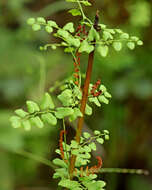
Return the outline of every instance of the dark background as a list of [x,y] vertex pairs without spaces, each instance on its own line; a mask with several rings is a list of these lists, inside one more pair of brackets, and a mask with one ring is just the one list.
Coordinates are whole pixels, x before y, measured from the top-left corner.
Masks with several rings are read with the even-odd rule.
[[[73,18],[65,11],[72,6],[63,0],[1,0],[0,3],[0,190],[42,190],[57,189],[57,180],[52,180],[53,169],[41,163],[40,157],[47,159],[42,161],[52,160],[56,156],[54,151],[58,146],[58,135],[61,128],[60,122],[56,127],[47,126],[43,129],[33,129],[29,132],[24,131],[11,128],[9,118],[12,114],[14,109],[21,107],[24,108],[26,99],[29,99],[38,101],[41,97],[44,90],[48,90],[56,80],[61,80],[65,77],[69,76],[73,71],[73,67],[72,58],[68,55],[63,53],[62,48],[55,51],[50,51],[43,53],[39,51],[39,46],[53,40],[52,37],[44,32],[33,32],[30,27],[26,25],[26,19],[30,17],[42,16],[49,19],[56,20],[57,23],[62,26],[69,21],[77,22],[79,18]],[[113,97],[109,105],[103,105],[101,109],[95,108],[93,114],[90,118],[86,118],[86,126],[92,129],[108,129],[110,132],[110,139],[104,146],[105,151],[104,156],[104,167],[137,168],[152,170],[152,70],[151,55],[152,47],[152,33],[151,10],[152,6],[151,1],[141,0],[92,0],[93,7],[86,8],[87,15],[93,18],[95,13],[96,9],[100,9],[100,20],[111,27],[120,28],[132,35],[136,35],[144,41],[143,47],[137,47],[133,52],[124,47],[120,54],[111,50],[107,58],[101,58],[96,54],[92,80],[94,83],[99,77],[110,91]],[[107,182],[107,190],[152,190],[152,176],[121,174],[105,174],[99,176]],[[87,57],[82,56],[81,66],[85,68],[87,61]],[[29,156],[28,152],[32,152]]]

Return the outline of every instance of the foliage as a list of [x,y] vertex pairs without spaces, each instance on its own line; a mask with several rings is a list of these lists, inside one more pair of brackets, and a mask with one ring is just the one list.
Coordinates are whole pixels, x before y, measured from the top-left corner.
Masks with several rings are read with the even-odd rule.
[[[89,53],[93,50],[93,46],[91,46],[95,44],[90,43],[90,41],[96,39],[96,43],[99,42],[101,43],[102,42],[101,38],[98,42],[98,37],[94,37],[97,36],[93,34],[95,32],[90,32],[91,34],[89,39],[87,38],[83,41],[83,45],[80,41],[81,41],[82,38],[76,37],[77,41],[74,41],[72,37],[69,35],[71,35],[71,31],[73,31],[73,26],[71,29],[72,24],[70,23],[71,27],[67,29],[60,28],[61,29],[68,32],[68,36],[69,36],[71,37],[70,42],[67,38],[62,41],[66,43],[65,50],[65,51],[71,53],[71,52],[75,55],[76,50],[79,49],[80,52],[84,52]],[[35,103],[30,101],[31,102],[27,102],[28,109],[28,116],[31,116],[30,120],[30,126],[32,122],[33,122],[35,126],[42,127],[42,123],[40,125],[40,121],[35,114],[39,114],[38,115],[42,122],[47,122],[50,123],[46,120],[50,117],[51,119],[51,115],[47,116],[45,120],[43,115],[43,121],[42,119],[42,115],[41,111],[46,113],[47,107],[46,109],[44,108],[39,110]],[[114,40],[111,44],[107,44],[103,46],[100,46],[100,44],[97,44],[97,49],[102,56],[106,56],[109,51],[109,45],[112,45],[116,51],[120,50],[122,46],[122,43],[114,43]],[[59,94],[58,98],[64,106],[62,108],[67,106],[73,109],[78,107],[80,103],[80,102],[79,98],[78,100],[79,103],[76,103],[76,105],[72,105],[72,103],[67,101],[64,102],[64,97],[66,93],[64,90]],[[41,19],[36,20],[35,18],[36,22],[34,26],[32,24],[32,28],[35,30],[39,30],[41,28],[40,27],[44,26]],[[49,44],[40,49],[45,49],[50,46],[54,49],[59,46],[63,46],[63,48],[65,44],[61,43],[59,44]],[[134,42],[136,41],[131,41],[130,37],[128,41],[127,39],[127,46],[131,49],[135,48],[134,47]],[[88,101],[91,102],[96,102],[97,105],[101,105],[94,100],[99,98],[101,95],[97,97],[90,97]],[[72,88],[72,94],[73,92],[74,86],[77,87],[76,83],[72,83],[68,82],[68,86],[67,90],[69,90],[69,87],[71,84]],[[52,33],[52,28],[46,24],[45,29],[48,33]],[[92,30],[92,26],[93,25],[89,26],[89,21],[85,21],[87,26],[87,30]],[[21,111],[20,109],[19,121],[20,119],[22,120],[23,113],[23,111],[21,115]],[[100,98],[104,103],[108,103],[109,102],[103,98],[105,97]],[[62,38],[62,35],[66,35],[61,32],[59,32],[59,38]],[[29,124],[27,127],[27,122],[22,126],[26,126],[25,128],[29,129]],[[60,119],[63,117],[64,113],[62,112],[59,117]],[[137,41],[139,45],[143,45],[141,41]],[[121,42],[126,39],[120,40],[122,39],[118,38],[119,42]],[[56,107],[54,111],[55,114],[58,111]],[[100,36],[102,36],[102,31],[101,29]],[[108,43],[107,39],[104,43]],[[19,114],[19,110],[15,112]],[[70,93],[66,96],[71,96]],[[80,43],[79,47],[77,47],[79,43],[80,42]],[[81,114],[79,111],[80,115],[77,116],[81,116]],[[79,14],[81,13],[79,9]],[[31,121],[33,119],[34,117],[34,121]],[[76,116],[75,120],[78,117]],[[75,114],[72,115],[75,116]],[[39,22],[41,23],[36,23]],[[80,87],[80,82],[79,85]],[[90,99],[93,98],[92,100]],[[50,114],[50,109],[49,112]],[[55,116],[57,115],[52,115]],[[72,35],[73,36],[73,32]],[[22,121],[21,122],[22,125]]]

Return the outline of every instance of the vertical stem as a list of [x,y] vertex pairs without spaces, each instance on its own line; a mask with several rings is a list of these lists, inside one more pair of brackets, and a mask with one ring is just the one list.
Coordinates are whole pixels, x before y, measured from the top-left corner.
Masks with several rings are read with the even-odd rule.
[[[77,127],[75,140],[79,143],[80,143],[80,139],[82,132],[83,125],[84,121],[84,117],[86,105],[88,97],[88,91],[91,78],[92,70],[93,67],[94,53],[95,50],[93,51],[89,54],[88,63],[87,69],[86,76],[84,84],[83,93],[81,104],[80,111],[82,112],[83,116],[78,118],[78,122]],[[73,177],[73,173],[75,165],[76,157],[75,155],[72,155],[70,165],[70,169],[69,171],[71,180]],[[94,26],[94,27],[97,31],[99,18],[98,14],[98,10],[95,17]]]

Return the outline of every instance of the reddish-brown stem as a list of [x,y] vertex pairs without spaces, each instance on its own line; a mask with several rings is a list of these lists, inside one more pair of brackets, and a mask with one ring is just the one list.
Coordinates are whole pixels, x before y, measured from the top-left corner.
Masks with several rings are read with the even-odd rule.
[[[82,132],[83,125],[84,121],[84,117],[86,105],[88,97],[88,91],[91,78],[93,64],[94,56],[94,51],[92,51],[89,55],[86,76],[84,84],[83,93],[81,104],[80,111],[82,112],[83,116],[78,118],[78,122],[77,127],[75,140],[79,143],[80,143],[80,139]],[[76,157],[75,155],[72,155],[70,165],[69,174],[70,172],[70,176],[71,180],[73,178],[73,174],[75,165]],[[97,31],[98,25],[98,19],[99,21],[98,11],[97,11],[94,24],[94,27]]]

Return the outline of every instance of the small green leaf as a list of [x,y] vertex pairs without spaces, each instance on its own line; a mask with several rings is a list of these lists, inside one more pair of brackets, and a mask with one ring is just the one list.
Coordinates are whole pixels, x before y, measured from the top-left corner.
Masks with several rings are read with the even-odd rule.
[[139,39],[139,38],[135,36],[131,36],[130,39],[136,41],[140,40]]
[[72,122],[73,121],[78,117],[82,117],[83,116],[79,108],[74,108],[73,111],[74,109],[74,114],[69,117],[69,121]]
[[102,138],[98,138],[96,139],[98,143],[103,144],[104,143],[104,139]]
[[88,145],[91,149],[95,151],[96,149],[96,144],[93,142]]
[[27,107],[29,113],[33,113],[37,111],[40,111],[39,107],[35,102],[31,101],[26,101]]
[[33,30],[36,31],[40,30],[41,28],[42,27],[38,24],[33,24],[32,27]]
[[91,97],[93,98],[89,98],[89,101],[94,103],[99,107],[101,107],[101,105],[97,97]]
[[91,41],[96,40],[96,41],[100,40],[100,36],[98,32],[93,28],[95,27],[92,27],[89,32],[88,36],[88,40]]
[[25,130],[29,131],[30,129],[31,131],[31,125],[29,120],[26,120],[22,122],[22,124]]
[[40,118],[37,116],[35,117],[34,117],[30,119],[31,123],[37,127],[42,128],[44,127],[44,125]]
[[116,51],[120,51],[122,48],[122,43],[120,42],[115,42],[114,41],[113,46]]
[[111,33],[110,32],[104,31],[103,34],[103,39],[107,41],[109,39],[113,39],[113,37]]
[[89,54],[90,53],[94,50],[94,46],[92,45],[88,45],[90,44],[86,41],[88,40],[84,40],[81,44],[80,49],[79,47],[79,52],[85,52]]
[[53,32],[53,28],[49,26],[46,26],[45,28],[46,32],[51,33]]
[[100,85],[100,88],[99,88],[104,94],[107,90],[106,87],[104,85]]
[[106,91],[105,93],[104,91],[104,96],[108,98],[112,98],[111,94]]
[[84,138],[88,139],[88,137],[89,139],[91,135],[87,132],[84,132],[83,134]]
[[99,45],[101,46],[98,46],[97,50],[100,54],[102,57],[106,57],[108,53],[109,49],[108,46],[104,45],[105,46]]
[[117,33],[122,34],[124,32],[120,29],[115,29],[115,30]]
[[77,9],[72,9],[68,11],[70,13],[74,16],[81,16],[81,12]]
[[51,125],[56,125],[57,124],[57,120],[55,116],[54,115],[50,113],[45,113],[47,114],[42,114],[41,117],[44,122],[46,122]]
[[106,134],[109,134],[109,131],[108,130],[104,130],[105,135]]
[[41,24],[41,23],[44,24],[46,23],[46,20],[42,17],[38,17],[37,20],[37,22]]
[[29,18],[27,21],[28,26],[29,25],[33,25],[35,22],[35,18]]
[[140,39],[138,42],[137,40],[137,45],[141,46],[142,44],[143,46],[143,43]]
[[47,22],[48,26],[56,28],[58,28],[58,26],[55,21],[50,20],[48,21]]
[[135,47],[135,43],[133,42],[128,42],[127,45],[129,49],[133,50]]
[[63,29],[68,31],[72,33],[74,32],[74,24],[71,22],[67,23],[63,28]]
[[91,6],[91,3],[87,1],[81,1],[82,4],[86,6]]
[[129,39],[129,34],[125,33],[122,33],[120,36],[121,39]]
[[109,135],[105,135],[105,140],[109,140]]
[[69,189],[74,190],[74,188],[78,188],[80,186],[79,182],[70,180],[71,179],[63,179],[57,184],[60,186],[65,187]]
[[100,25],[101,29],[105,29],[106,27],[107,26],[103,24],[99,24],[99,27]]
[[92,108],[87,104],[86,103],[85,114],[88,115],[92,115]]
[[100,135],[102,133],[100,131],[96,130],[94,132],[95,135]]
[[45,94],[41,102],[41,106],[40,104],[41,109],[54,109],[54,107],[55,107],[52,99],[49,93],[45,93]]
[[14,111],[16,112],[15,113],[19,116],[23,118],[29,114],[22,109],[18,109]]
[[72,46],[79,47],[80,45],[80,40],[78,39],[73,38],[75,37],[69,36],[66,40],[69,45]]
[[56,97],[62,102],[63,106],[70,106],[73,102],[72,95],[72,91],[69,89],[65,89],[67,90],[64,90],[61,94]]
[[101,103],[103,103],[108,104],[109,102],[109,101],[105,96],[101,95],[98,97],[98,98]]
[[67,107],[68,108],[61,107],[56,109],[58,110],[55,112],[55,116],[60,119],[64,118],[64,117],[72,115],[74,112],[75,111],[71,108]]
[[62,160],[58,158],[57,158],[52,161],[55,165],[65,168],[67,168],[68,167],[66,163]]
[[58,35],[66,39],[67,40],[69,38],[70,34],[68,31],[61,29],[60,28],[57,32]]
[[74,51],[74,48],[72,47],[67,47],[69,48],[65,48],[64,51],[66,53],[70,53]]
[[72,140],[71,143],[70,147],[71,145],[71,148],[78,148],[78,143],[74,140]]
[[21,127],[21,124],[20,117],[16,116],[13,116],[11,117],[10,118],[11,125],[15,128],[17,128]]

